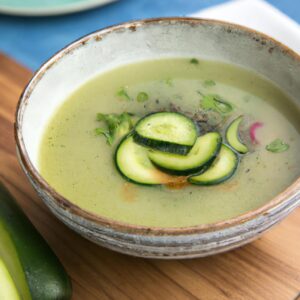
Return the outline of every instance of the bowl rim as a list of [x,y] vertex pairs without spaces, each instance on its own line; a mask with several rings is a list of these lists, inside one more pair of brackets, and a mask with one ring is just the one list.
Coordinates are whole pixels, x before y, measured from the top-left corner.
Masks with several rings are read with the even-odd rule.
[[50,194],[58,206],[69,213],[110,229],[131,234],[138,234],[155,236],[176,235],[196,234],[222,230],[229,227],[233,227],[254,219],[260,216],[265,216],[269,214],[271,210],[284,203],[300,193],[300,176],[287,188],[262,206],[227,220],[199,225],[182,227],[156,227],[137,225],[104,217],[88,211],[71,202],[60,194],[43,178],[39,172],[33,165],[27,152],[23,138],[22,129],[23,115],[32,92],[37,84],[48,70],[60,59],[74,50],[86,44],[89,40],[94,39],[100,42],[104,36],[121,29],[127,29],[134,31],[139,27],[149,24],[165,24],[180,23],[192,25],[197,25],[201,24],[210,25],[220,25],[229,30],[234,29],[258,38],[258,43],[260,40],[271,42],[273,48],[278,48],[284,54],[289,56],[300,63],[300,55],[280,42],[265,34],[247,27],[232,23],[213,19],[204,19],[189,17],[169,17],[165,18],[155,18],[136,20],[131,21],[109,26],[86,35],[76,40],[60,50],[44,63],[35,73],[20,95],[15,114],[14,132],[19,161],[22,165],[27,175],[47,193]]

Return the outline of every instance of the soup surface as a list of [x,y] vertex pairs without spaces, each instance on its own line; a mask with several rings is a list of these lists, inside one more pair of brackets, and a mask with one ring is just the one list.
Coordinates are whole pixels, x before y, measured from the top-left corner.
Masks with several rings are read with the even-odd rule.
[[[216,222],[234,217],[261,206],[288,187],[300,174],[299,108],[276,87],[268,81],[253,73],[234,66],[215,62],[181,58],[149,61],[124,66],[99,75],[77,89],[62,105],[55,113],[46,129],[41,143],[39,163],[41,173],[48,182],[60,193],[75,204],[92,213],[123,222],[147,226],[168,227],[181,227]],[[202,102],[204,95],[217,95],[232,105],[233,110],[221,119],[224,125],[220,130],[223,135],[228,122],[241,115],[246,117],[244,133],[252,129],[252,139],[245,137],[251,151],[240,157],[240,165],[232,178],[222,184],[211,186],[186,185],[177,189],[164,186],[145,186],[127,182],[118,172],[114,163],[114,154],[118,141],[110,146],[103,135],[95,135],[95,128],[100,127],[96,117],[97,113],[117,113],[130,112],[141,117],[151,112],[175,109],[188,113],[203,112]],[[282,152],[267,151],[266,146],[278,138],[285,146]]]

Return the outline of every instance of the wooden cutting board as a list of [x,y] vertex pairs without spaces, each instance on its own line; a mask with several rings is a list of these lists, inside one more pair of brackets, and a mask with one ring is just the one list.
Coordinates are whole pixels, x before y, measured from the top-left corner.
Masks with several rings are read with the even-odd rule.
[[112,299],[120,300],[125,299],[142,300],[146,299],[161,300],[189,299],[214,300],[230,299],[273,300],[294,300],[300,297],[300,207],[285,220],[257,241],[231,252],[201,259],[169,261],[148,260],[125,256],[95,245],[71,231],[53,216],[38,197],[28,182],[17,161],[13,133],[14,112],[18,98],[22,90],[32,75],[30,71],[0,53],[0,178],[7,186],[31,220],[59,257],[72,279],[74,292],[73,299],[87,300]]

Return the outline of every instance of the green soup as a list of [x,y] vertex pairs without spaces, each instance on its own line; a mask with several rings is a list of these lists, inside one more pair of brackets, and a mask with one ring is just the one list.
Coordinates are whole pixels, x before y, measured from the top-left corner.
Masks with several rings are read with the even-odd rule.
[[[300,175],[299,108],[273,84],[254,73],[231,65],[207,61],[183,59],[162,59],[123,66],[96,77],[77,89],[54,114],[46,129],[41,143],[39,163],[41,174],[58,192],[75,204],[88,211],[101,216],[128,223],[147,226],[170,227],[190,226],[215,222],[231,218],[260,207],[286,188]],[[258,121],[263,125],[255,131],[257,143],[251,146],[251,151],[241,157],[240,164],[234,176],[224,183],[209,187],[188,185],[180,189],[174,189],[163,186],[148,187],[127,182],[118,172],[114,163],[114,153],[117,143],[112,146],[108,145],[104,136],[96,136],[94,129],[100,126],[96,119],[96,113],[115,113],[130,112],[141,116],[154,111],[167,110],[171,107],[178,107],[185,112],[194,113],[203,109],[200,104],[204,95],[213,95],[217,94],[232,105],[233,110],[222,119],[225,123],[240,115],[247,116],[249,125]],[[290,147],[285,151],[278,153],[265,150],[266,146],[278,138]],[[137,97],[143,91],[143,96]]]

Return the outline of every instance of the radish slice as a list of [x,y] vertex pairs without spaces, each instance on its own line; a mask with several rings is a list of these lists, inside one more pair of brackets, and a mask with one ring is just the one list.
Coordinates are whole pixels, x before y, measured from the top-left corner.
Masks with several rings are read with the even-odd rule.
[[257,122],[253,123],[250,127],[250,136],[252,144],[259,144],[259,142],[256,137],[256,133],[257,129],[262,127],[263,125],[264,124],[260,122]]

